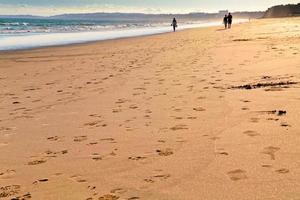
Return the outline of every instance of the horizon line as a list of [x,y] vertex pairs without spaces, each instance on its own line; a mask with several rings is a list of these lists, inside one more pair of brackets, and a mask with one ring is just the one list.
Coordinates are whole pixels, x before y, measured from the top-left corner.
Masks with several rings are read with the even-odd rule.
[[1,16],[24,16],[43,17],[51,17],[63,15],[71,15],[78,14],[76,15],[93,14],[101,14],[99,13],[106,14],[135,14],[154,15],[180,15],[199,14],[217,14],[221,12],[222,11],[228,11],[228,13],[240,13],[259,12],[266,12],[267,10],[246,11],[234,11],[224,10],[220,10],[217,12],[208,12],[202,11],[204,12],[199,11],[195,12],[179,13],[155,13],[137,12],[98,12],[93,12],[79,13],[81,12],[75,13],[66,13],[51,15],[46,16],[30,14],[8,14],[0,15]]

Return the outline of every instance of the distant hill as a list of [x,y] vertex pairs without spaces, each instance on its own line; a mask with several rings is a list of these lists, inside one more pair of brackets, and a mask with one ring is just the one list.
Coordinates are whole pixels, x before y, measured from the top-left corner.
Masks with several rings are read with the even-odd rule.
[[272,18],[285,17],[289,17],[300,16],[300,3],[296,4],[280,5],[272,7],[267,10],[264,15],[264,18]]
[[36,19],[45,18],[40,16],[26,15],[0,15],[0,18],[4,18],[9,19],[7,18],[12,19],[16,18],[31,19]]
[[[214,13],[208,13],[196,12],[198,13],[180,14],[154,14],[132,13],[99,13],[69,14],[65,14],[46,17],[26,15],[0,15],[0,18],[17,18],[48,19],[52,19],[75,20],[90,20],[103,21],[101,20],[110,21],[116,21],[121,22],[128,21],[132,22],[137,21],[146,21],[159,22],[170,21],[174,17],[179,18],[177,19],[181,21],[214,20],[219,20],[224,17],[224,12]],[[236,18],[260,18],[264,16],[264,12],[236,12],[231,14]]]
[[[96,13],[74,14],[66,14],[53,16],[50,18],[59,19],[87,19],[92,20],[90,19],[97,20],[112,20],[121,21],[128,20],[132,21],[136,20],[138,21],[142,20],[151,21],[162,21],[169,20],[175,17],[181,20],[181,21],[196,20],[203,20],[218,19],[224,17],[223,13],[205,13],[197,12],[199,13],[179,14],[154,14],[132,13]],[[263,17],[264,13],[265,12],[237,12],[235,13],[231,13],[237,18],[259,18]]]

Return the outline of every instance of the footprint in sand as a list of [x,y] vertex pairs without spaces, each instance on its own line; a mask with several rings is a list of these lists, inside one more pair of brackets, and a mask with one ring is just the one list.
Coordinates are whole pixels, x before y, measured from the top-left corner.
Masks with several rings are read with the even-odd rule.
[[7,185],[9,186],[4,186],[0,188],[0,198],[5,198],[18,194],[20,192],[21,186],[19,185]]
[[75,142],[81,142],[87,140],[87,136],[75,136],[73,140]]
[[248,136],[253,137],[261,135],[260,134],[254,131],[250,130],[246,131],[243,133],[246,134]]
[[271,160],[275,160],[275,153],[281,149],[279,147],[269,146],[270,147],[265,147],[263,151],[260,153],[266,154],[270,156]]
[[149,119],[152,117],[149,115],[144,115],[144,118]]
[[104,195],[98,198],[98,200],[118,200],[120,197],[113,194],[107,194],[105,195]]
[[99,143],[97,142],[90,142],[90,143],[86,145],[90,146],[97,145]]
[[117,143],[114,138],[103,138],[99,140],[102,141],[107,141],[111,143]]
[[106,124],[102,124],[103,121],[101,120],[96,120],[98,121],[89,122],[84,124],[84,126],[96,127],[100,127],[100,126],[104,127],[108,126]]
[[45,179],[40,179],[33,182],[33,184],[43,183],[44,182],[48,182],[50,180],[47,178],[43,178]]
[[68,152],[68,150],[65,150],[54,152],[50,150],[46,150],[48,151],[45,151],[44,155],[46,156],[44,157],[51,157],[49,158],[53,157],[57,157],[57,155],[67,154]]
[[127,200],[137,200],[141,198],[138,197],[129,197],[131,198],[127,198]]
[[155,181],[150,178],[147,178],[143,180],[146,182],[149,183],[154,183]]
[[25,200],[33,198],[32,197],[30,193],[26,193],[26,194],[12,198],[11,200]]
[[192,117],[187,117],[187,119],[192,120],[198,119],[196,118],[198,117],[194,117],[190,116]]
[[282,168],[275,171],[276,172],[280,174],[285,174],[289,173],[289,169]]
[[94,161],[98,161],[102,160],[102,157],[97,153],[93,153],[91,156]]
[[146,157],[140,156],[132,156],[127,158],[130,160],[134,160],[135,161],[142,160],[146,159]]
[[60,137],[56,136],[50,136],[52,137],[48,137],[47,140],[52,141],[57,141],[61,139]]
[[35,160],[28,162],[28,165],[37,165],[45,163],[47,161],[44,159],[37,159],[39,160]]
[[217,153],[221,155],[228,156],[230,154],[228,152],[224,151],[223,147],[222,149],[218,149],[218,152]]
[[181,112],[183,110],[181,109],[177,109],[179,108],[173,110],[176,112]]
[[135,105],[130,105],[129,108],[132,109],[137,109],[139,107]]
[[[93,193],[93,196],[99,195],[98,194],[96,190],[96,186],[90,186],[90,185],[86,188],[89,190]],[[93,198],[91,197],[89,198],[85,199],[87,200],[93,200]]]
[[133,96],[137,96],[142,94],[137,92],[136,93],[132,93]]
[[205,109],[201,107],[196,107],[198,108],[193,108],[194,111],[200,112],[205,111]]
[[80,175],[74,175],[70,177],[73,181],[80,183],[83,183],[88,181],[81,177],[83,176]]
[[244,108],[241,108],[241,110],[248,110],[250,109],[246,107],[242,107]]
[[134,90],[143,90],[143,91],[147,89],[142,87],[136,87],[138,88],[134,88]]
[[112,189],[110,192],[110,193],[115,194],[123,194],[127,192],[127,190],[122,188],[114,188],[116,189]]
[[96,118],[101,118],[103,116],[96,114],[91,114],[88,116]]
[[279,119],[277,118],[267,118],[268,121],[279,121]]
[[179,117],[171,116],[176,120],[182,120],[183,118],[184,117]]
[[246,100],[240,100],[245,103],[250,103],[252,101]]
[[151,114],[152,112],[152,111],[148,109],[146,110],[145,111],[146,114]]
[[122,112],[122,109],[113,109],[112,112],[114,113],[118,113]]
[[258,118],[252,118],[251,117],[250,122],[254,123],[258,123],[260,119]]
[[238,181],[243,179],[247,179],[246,172],[246,171],[239,169],[231,171],[230,171],[227,173],[229,177],[232,181]]
[[0,172],[0,179],[8,179],[12,177],[16,174],[16,171],[14,170],[7,170],[3,172]]
[[11,131],[12,129],[13,128],[5,127],[0,127],[0,132],[5,131]]
[[159,156],[169,156],[173,154],[174,154],[172,150],[173,149],[167,148],[166,149],[158,150],[155,151],[157,152]]
[[188,130],[187,125],[181,124],[177,125],[175,125],[175,126],[170,128],[170,130],[174,131],[183,130],[187,130],[187,128]]
[[153,183],[157,180],[158,180],[162,181],[167,179],[171,177],[171,175],[169,174],[160,174],[152,176],[149,178],[144,179],[144,181],[148,183]]
[[164,180],[169,178],[172,176],[169,174],[160,174],[158,175],[154,175],[153,178],[160,179],[160,180]]
[[186,143],[188,141],[181,138],[177,138],[179,139],[175,141],[178,143]]
[[260,165],[264,168],[271,168],[272,166],[273,165],[265,164]]
[[283,122],[280,124],[282,127],[291,127],[291,125],[287,124],[289,123]]

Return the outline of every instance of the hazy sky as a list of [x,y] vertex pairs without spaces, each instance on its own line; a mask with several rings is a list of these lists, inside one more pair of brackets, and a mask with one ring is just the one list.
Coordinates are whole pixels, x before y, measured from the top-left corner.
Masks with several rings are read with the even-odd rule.
[[157,13],[183,13],[204,11],[205,12],[215,12],[222,9],[228,9],[231,11],[244,11],[265,10],[271,6],[280,4],[299,3],[300,0],[228,0],[224,1],[216,0],[0,0],[0,14],[24,14],[47,15],[51,15],[65,13],[104,12],[134,12]]

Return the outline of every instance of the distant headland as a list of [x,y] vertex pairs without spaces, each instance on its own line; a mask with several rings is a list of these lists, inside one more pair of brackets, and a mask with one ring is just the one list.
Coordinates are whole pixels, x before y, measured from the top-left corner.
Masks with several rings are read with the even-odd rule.
[[293,17],[300,16],[300,3],[296,4],[280,5],[272,7],[267,10],[264,15],[264,18],[270,18],[287,17]]

